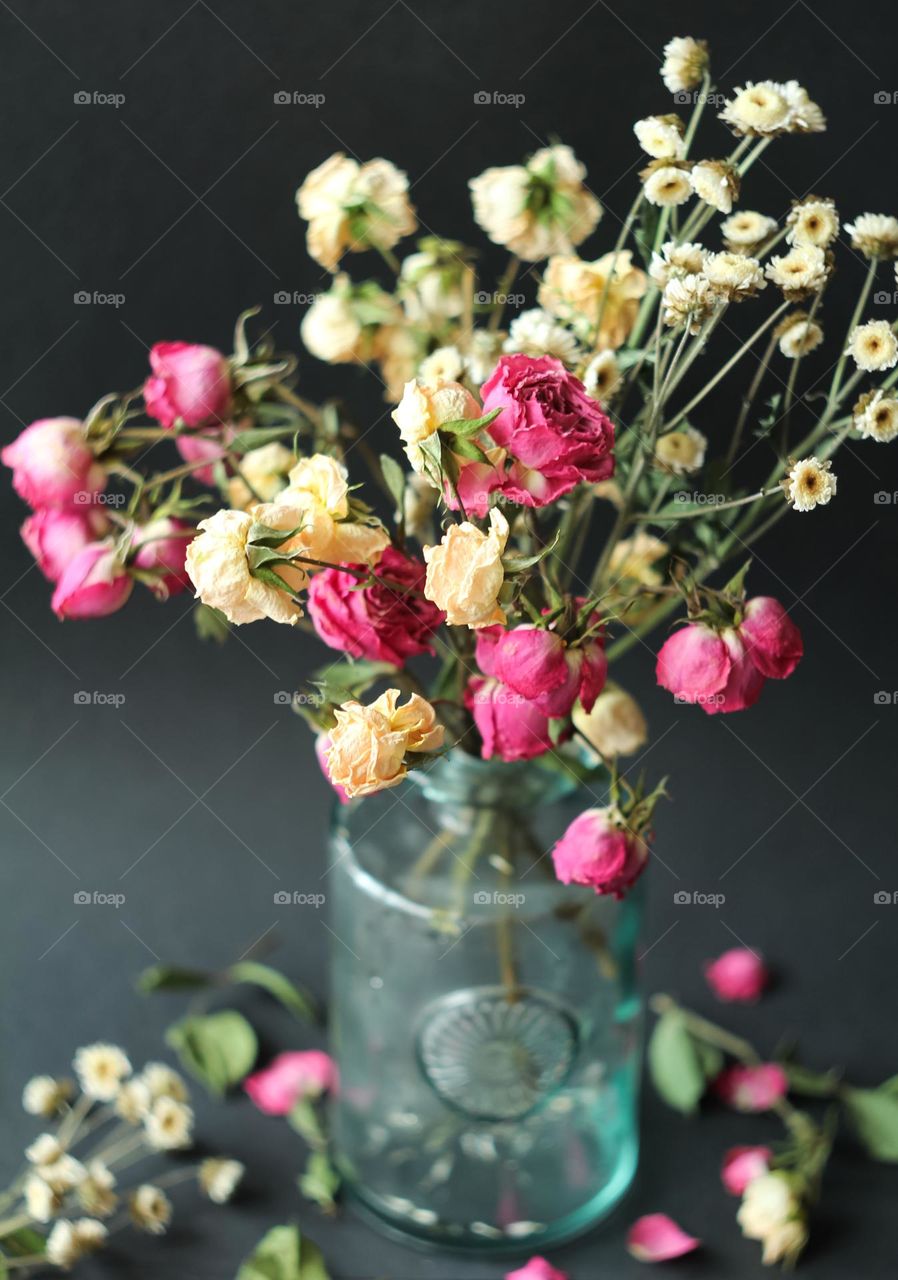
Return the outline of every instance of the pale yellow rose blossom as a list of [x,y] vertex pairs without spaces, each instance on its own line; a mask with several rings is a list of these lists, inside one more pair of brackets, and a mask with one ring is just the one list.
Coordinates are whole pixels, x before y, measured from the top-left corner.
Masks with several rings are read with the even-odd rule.
[[606,687],[588,714],[578,702],[575,706],[572,717],[574,726],[603,757],[608,758],[635,753],[648,739],[648,728],[645,718],[638,704],[632,696],[620,687]]
[[318,296],[304,316],[300,326],[301,338],[308,351],[317,358],[329,363],[345,363],[364,360],[366,354],[364,340],[364,329],[351,303],[351,299],[341,287]]
[[424,595],[445,612],[449,624],[476,629],[505,621],[505,615],[497,599],[504,580],[502,558],[509,534],[509,525],[502,513],[493,508],[490,512],[490,529],[485,534],[468,521],[451,525],[438,545],[424,547],[423,552],[427,567]]
[[308,222],[307,247],[311,256],[328,270],[334,271],[343,253],[373,247],[388,250],[402,237],[412,233],[417,226],[414,210],[409,201],[407,176],[389,161],[377,159],[362,164],[338,151],[307,175],[296,196],[299,215]]
[[245,510],[260,501],[272,501],[281,490],[285,488],[287,474],[296,463],[296,455],[282,443],[275,441],[248,452],[240,459],[240,475],[231,477],[228,482],[228,498],[233,509]]
[[598,335],[590,335],[597,346],[616,349],[626,340],[636,319],[639,303],[647,289],[647,279],[644,273],[633,264],[631,251],[626,250],[608,253],[593,262],[584,261],[575,255],[556,255],[548,260],[538,295],[541,306],[560,319],[593,330],[601,312],[601,326]]
[[452,421],[476,419],[481,416],[481,408],[472,394],[461,383],[449,382],[434,386],[413,379],[406,384],[400,401],[391,416],[399,431],[406,454],[412,466],[418,473],[427,474],[426,458],[420,446],[444,424]]
[[399,705],[400,690],[390,689],[368,706],[355,701],[348,701],[335,710],[336,724],[330,732],[325,752],[328,775],[333,785],[342,788],[349,799],[365,796],[398,785],[407,775],[405,754],[436,751],[443,744],[445,728],[437,722],[433,706],[414,692],[405,704]]
[[308,584],[308,573],[299,565],[278,565],[273,569],[284,582],[284,589],[280,590],[252,575],[248,558],[248,539],[255,520],[260,520],[270,527],[286,531],[294,528],[303,515],[296,508],[272,505],[255,508],[252,514],[240,511],[222,510],[198,524],[198,536],[187,547],[185,567],[199,599],[205,604],[219,610],[233,624],[240,625],[268,618],[277,622],[293,625],[303,616],[302,608],[294,598]]

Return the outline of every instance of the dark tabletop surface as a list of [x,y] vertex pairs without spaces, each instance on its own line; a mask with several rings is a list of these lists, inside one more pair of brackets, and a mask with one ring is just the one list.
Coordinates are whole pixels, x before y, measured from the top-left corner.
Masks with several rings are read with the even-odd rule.
[[[872,101],[892,84],[883,13],[759,5],[731,14],[708,2],[669,6],[473,4],[240,5],[229,0],[77,7],[13,0],[0,11],[9,122],[3,149],[5,438],[39,415],[82,411],[107,388],[141,380],[147,343],[169,336],[226,344],[233,315],[260,299],[282,345],[295,345],[299,310],[272,306],[273,290],[321,288],[319,273],[305,259],[291,194],[304,173],[340,145],[427,174],[414,194],[427,222],[450,234],[468,234],[464,180],[490,163],[508,163],[555,131],[585,156],[596,189],[619,214],[631,202],[629,122],[670,102],[657,83],[657,50],[674,33],[709,36],[725,83],[796,74],[835,118],[826,145],[812,138],[759,176],[769,211],[783,215],[792,191],[832,190],[847,209],[898,208],[891,154],[898,109]],[[221,650],[196,643],[185,597],[162,608],[141,597],[109,621],[59,626],[48,610],[48,592],[14,533],[23,511],[7,488],[3,502],[0,782],[3,1171],[11,1174],[36,1125],[18,1109],[22,1082],[35,1072],[64,1072],[77,1045],[107,1038],[125,1045],[136,1061],[161,1056],[163,1030],[183,1009],[179,998],[135,995],[134,976],[154,961],[219,968],[266,939],[274,963],[325,997],[326,916],[278,914],[271,901],[278,886],[326,894],[327,797],[304,726],[275,701],[321,660],[318,647],[271,624],[244,628]],[[712,718],[676,705],[653,685],[651,653],[637,646],[617,674],[644,704],[654,737],[645,768],[670,775],[673,801],[660,814],[642,952],[646,991],[666,990],[770,1050],[784,1035],[797,1039],[809,1066],[841,1065],[855,1082],[875,1084],[898,1070],[894,988],[897,905],[875,905],[874,893],[895,888],[896,613],[895,506],[873,496],[898,490],[898,446],[856,449],[839,464],[840,496],[826,511],[785,521],[761,549],[752,591],[778,595],[805,633],[807,656],[789,684],[771,683],[751,714]],[[221,1104],[197,1097],[199,1140],[247,1163],[246,1191],[231,1208],[184,1204],[166,1243],[127,1236],[78,1274],[227,1279],[268,1226],[296,1219],[323,1248],[335,1280],[497,1280],[503,1265],[419,1254],[382,1238],[350,1216],[326,1222],[295,1191],[302,1145],[283,1123],[260,1116],[243,1097]],[[704,1252],[674,1265],[677,1276],[759,1276],[759,1246],[741,1238],[717,1172],[727,1146],[779,1137],[774,1123],[713,1108],[691,1121],[667,1111],[648,1090],[643,1106],[643,1159],[636,1187],[608,1225],[549,1257],[575,1279],[641,1275],[622,1247],[626,1225],[641,1212],[664,1211],[706,1242]],[[898,1171],[869,1163],[840,1138],[802,1271],[818,1280],[895,1275],[894,1216]],[[702,961],[743,942],[763,951],[778,973],[774,989],[754,1008],[717,1006],[701,977]],[[315,1041],[262,998],[242,990],[235,998],[259,1028],[265,1054]],[[513,92],[523,83],[526,106],[477,116],[471,97],[479,85]],[[388,442],[379,395],[349,377],[354,412]],[[319,91],[326,106],[276,114],[274,90]],[[125,92],[122,107],[73,109],[73,92]],[[122,307],[72,305],[78,288],[126,294]],[[307,359],[304,390],[317,396],[335,375]],[[725,895],[719,907],[676,904],[681,889]],[[124,894],[121,906],[75,904],[78,891]]]

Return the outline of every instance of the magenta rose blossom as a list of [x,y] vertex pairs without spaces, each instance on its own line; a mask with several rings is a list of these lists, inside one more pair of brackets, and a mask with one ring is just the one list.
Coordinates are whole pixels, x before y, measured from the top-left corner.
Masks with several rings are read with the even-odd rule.
[[94,542],[83,548],[66,566],[56,586],[51,603],[52,609],[60,619],[102,617],[117,611],[127,600],[133,587],[133,580],[124,569],[112,544],[107,542]]
[[508,631],[498,626],[482,629],[478,632],[476,656],[479,667],[486,675],[494,677],[529,701],[544,714],[552,718],[566,718],[578,698],[587,712],[591,710],[605,683],[607,675],[607,660],[600,640],[594,637],[581,646],[572,649],[554,632],[528,623]]
[[89,504],[93,496],[104,489],[107,477],[104,468],[96,459],[84,437],[82,423],[75,418],[61,417],[35,421],[23,430],[17,438],[0,452],[0,460],[13,470],[13,485],[16,491],[32,508],[55,507]]
[[160,598],[165,599],[186,589],[191,584],[185,568],[185,560],[187,547],[195,530],[194,526],[178,518],[162,517],[143,526],[136,531],[133,546],[135,567],[156,576],[152,589]]
[[741,1197],[749,1183],[754,1179],[768,1172],[774,1154],[771,1148],[764,1146],[738,1146],[729,1149],[725,1154],[721,1169],[721,1179],[725,1188],[730,1194]]
[[734,948],[725,952],[714,961],[706,963],[704,971],[707,981],[719,999],[730,1002],[754,1002],[759,998],[768,980],[768,972],[761,957],[749,948]]
[[657,683],[672,692],[678,701],[700,705],[707,714],[726,713],[748,708],[756,702],[768,677],[785,678],[793,672],[803,653],[802,634],[778,602],[772,598],[758,597],[747,602],[740,626],[719,631],[703,623],[692,622],[670,636],[659,651],[656,667]]
[[501,465],[493,463],[457,458],[459,473],[454,485],[445,484],[443,495],[446,505],[452,510],[457,510],[462,507],[467,517],[485,518],[489,510],[491,494],[502,489],[505,482],[505,475]]
[[557,877],[564,884],[574,883],[594,888],[597,894],[611,894],[619,899],[635,882],[644,869],[648,859],[648,846],[643,838],[628,831],[619,812],[610,807],[589,809],[573,820],[551,852]]
[[644,1262],[661,1262],[675,1259],[693,1251],[701,1245],[700,1240],[687,1234],[667,1215],[656,1213],[640,1217],[627,1232],[626,1245],[628,1252],[637,1259]]
[[243,1087],[257,1108],[269,1115],[286,1115],[303,1099],[316,1098],[335,1087],[337,1076],[336,1066],[328,1054],[315,1050],[280,1053],[267,1068],[258,1071],[246,1078]]
[[444,613],[422,595],[427,571],[423,563],[389,546],[383,553],[376,568],[377,581],[360,588],[357,574],[335,569],[323,570],[313,576],[308,593],[308,608],[317,632],[324,642],[355,657],[401,665],[409,658],[427,652],[433,654],[431,638],[444,619]]
[[503,356],[481,390],[484,414],[502,409],[487,430],[495,442],[506,449],[513,463],[503,490],[510,499],[534,507],[545,506],[583,482],[596,483],[613,475],[614,425],[582,385],[557,358],[516,354]]
[[545,753],[553,746],[549,716],[532,702],[495,679],[476,676],[469,680],[465,693],[465,705],[471,712],[482,740],[481,756],[486,760],[497,756],[506,761],[526,760]]
[[767,1063],[754,1066],[734,1065],[724,1070],[714,1081],[714,1090],[723,1101],[738,1111],[753,1112],[769,1110],[778,1101],[785,1096],[788,1090],[788,1078],[784,1070],[777,1064]]
[[[186,463],[206,463],[207,465],[196,467],[191,473],[192,478],[210,487],[214,487],[216,483],[214,464],[224,458],[226,453],[219,432],[207,433],[200,432],[190,435],[181,435],[176,438],[175,446]],[[225,434],[232,435],[232,431],[228,427]]]
[[568,1280],[567,1274],[556,1269],[544,1258],[540,1256],[534,1256],[524,1266],[506,1274],[505,1280]]
[[89,512],[84,508],[61,509],[57,508],[40,508],[26,519],[21,527],[22,539],[43,573],[52,582],[57,582],[66,567],[78,553],[105,533],[108,525],[105,515],[98,511]]
[[182,342],[162,342],[154,345],[150,353],[152,376],[146,380],[143,391],[147,412],[165,427],[170,428],[179,420],[190,428],[227,417],[231,400],[231,382],[228,362],[222,354],[212,347]]

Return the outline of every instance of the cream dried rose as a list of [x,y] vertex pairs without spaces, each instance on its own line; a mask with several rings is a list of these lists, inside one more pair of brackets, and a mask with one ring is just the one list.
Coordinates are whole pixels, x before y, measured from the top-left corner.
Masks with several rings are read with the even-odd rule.
[[406,704],[398,706],[399,690],[389,689],[368,707],[353,700],[335,710],[336,724],[330,732],[325,754],[327,773],[332,784],[342,789],[349,799],[368,795],[398,785],[408,773],[403,759],[407,752],[426,752],[436,750],[442,745],[445,730],[437,722],[433,707],[417,694],[412,694]]
[[347,294],[341,287],[318,296],[303,318],[300,327],[301,338],[308,351],[317,358],[329,363],[343,363],[364,360],[364,330]]
[[540,304],[558,318],[577,325],[577,320],[594,330],[601,309],[601,327],[594,339],[594,345],[606,348],[617,348],[626,340],[636,319],[639,302],[647,289],[647,276],[633,264],[631,251],[626,251],[608,253],[593,262],[584,261],[575,255],[556,255],[549,259],[538,294]]
[[286,475],[296,463],[296,455],[279,441],[273,441],[268,444],[247,452],[240,461],[240,475],[231,477],[228,482],[228,497],[233,508],[245,510],[261,500],[270,502],[286,487]]
[[302,608],[294,598],[307,584],[308,574],[299,566],[278,566],[274,571],[285,581],[282,591],[252,575],[248,557],[248,539],[255,520],[262,519],[269,527],[284,530],[296,527],[297,510],[289,507],[266,505],[249,514],[241,511],[222,510],[198,524],[199,534],[187,548],[185,568],[196,590],[196,597],[225,615],[235,626],[267,618],[277,622],[294,625],[303,615]]
[[434,434],[441,425],[451,421],[472,420],[480,416],[482,411],[472,394],[458,382],[447,382],[435,387],[412,380],[406,383],[400,403],[391,415],[400,433],[406,453],[413,468],[420,473],[426,473],[426,461],[420,445]]
[[509,534],[509,525],[502,513],[493,508],[490,512],[490,530],[485,534],[468,522],[451,525],[438,545],[424,548],[423,553],[427,566],[425,596],[445,611],[448,624],[480,628],[505,621],[505,615],[497,599],[504,580],[502,558]]

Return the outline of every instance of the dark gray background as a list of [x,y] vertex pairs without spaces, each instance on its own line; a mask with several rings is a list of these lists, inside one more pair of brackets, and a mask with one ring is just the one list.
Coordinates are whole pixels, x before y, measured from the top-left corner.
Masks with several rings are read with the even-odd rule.
[[[339,146],[364,158],[384,154],[409,171],[423,223],[447,235],[471,238],[466,180],[490,163],[511,163],[554,133],[575,146],[610,213],[586,251],[609,248],[642,162],[629,130],[633,118],[671,107],[657,74],[661,45],[677,32],[710,38],[718,82],[729,88],[747,79],[799,77],[831,117],[826,136],[783,141],[756,170],[743,204],[782,216],[794,194],[834,194],[846,217],[868,208],[898,210],[894,162],[898,104],[877,105],[874,93],[893,90],[894,21],[886,5],[611,5],[598,1],[297,4],[211,0],[64,5],[52,0],[0,0],[6,121],[0,163],[3,282],[2,400],[5,438],[37,416],[83,412],[102,392],[139,383],[152,341],[174,337],[228,346],[235,313],[258,301],[281,346],[296,348],[301,308],[273,305],[276,289],[315,292],[325,281],[306,255],[292,194],[305,173]],[[276,690],[296,688],[322,651],[283,627],[246,627],[220,651],[196,643],[185,597],[161,607],[141,593],[114,619],[60,627],[49,611],[49,591],[15,534],[25,511],[6,485],[3,506],[2,877],[4,1167],[35,1128],[17,1109],[21,1084],[34,1071],[64,1071],[75,1046],[102,1037],[124,1043],[137,1061],[160,1055],[162,1030],[182,1004],[133,994],[133,976],[154,959],[213,967],[236,959],[264,935],[280,944],[272,960],[322,992],[327,933],[314,911],[272,907],[277,887],[326,893],[324,842],[328,801],[304,727],[273,702]],[[769,1048],[789,1032],[814,1066],[843,1065],[857,1082],[876,1083],[898,1068],[893,989],[896,906],[874,906],[874,891],[894,889],[895,506],[873,502],[876,491],[898,491],[898,449],[865,444],[839,455],[840,496],[828,509],[787,519],[760,550],[751,589],[779,595],[804,631],[808,653],[789,685],[770,683],[751,714],[710,719],[655,690],[649,649],[631,651],[618,675],[645,705],[655,740],[645,767],[671,774],[673,801],[660,812],[644,947],[646,988],[671,990]],[[127,1239],[82,1273],[226,1278],[267,1226],[296,1217],[323,1245],[334,1276],[489,1280],[505,1267],[423,1257],[377,1237],[351,1218],[326,1225],[295,1194],[300,1141],[238,1100],[221,1107],[199,1102],[200,1138],[248,1163],[247,1196],[231,1210],[183,1209],[170,1244]],[[574,1276],[641,1274],[623,1250],[624,1226],[639,1213],[665,1210],[707,1241],[705,1254],[678,1265],[680,1275],[759,1275],[759,1247],[741,1239],[716,1171],[726,1146],[778,1136],[775,1124],[714,1112],[688,1123],[647,1098],[640,1183],[610,1227],[550,1256]],[[830,1171],[805,1271],[816,1278],[894,1275],[894,1169],[872,1167],[845,1141]],[[780,977],[758,1008],[720,1010],[701,980],[702,961],[741,941],[763,950]],[[303,359],[302,390],[313,398],[339,390],[379,444],[391,438],[375,381]],[[239,997],[264,1032],[266,1052],[312,1042],[262,1001]],[[847,251],[825,318],[831,340],[863,267]],[[726,438],[738,389],[733,387],[699,424],[713,440]],[[74,906],[78,889],[126,893],[121,909]],[[526,94],[521,108],[474,105],[478,88]],[[675,905],[678,888],[727,895],[720,909]],[[321,108],[273,105],[281,89],[326,95]],[[73,304],[78,289],[126,295],[122,307]],[[75,92],[125,93],[124,106],[74,105]],[[74,704],[78,689],[124,695],[121,707]],[[726,135],[709,123],[707,151],[725,151]],[[377,266],[362,258],[349,264],[357,279]]]

